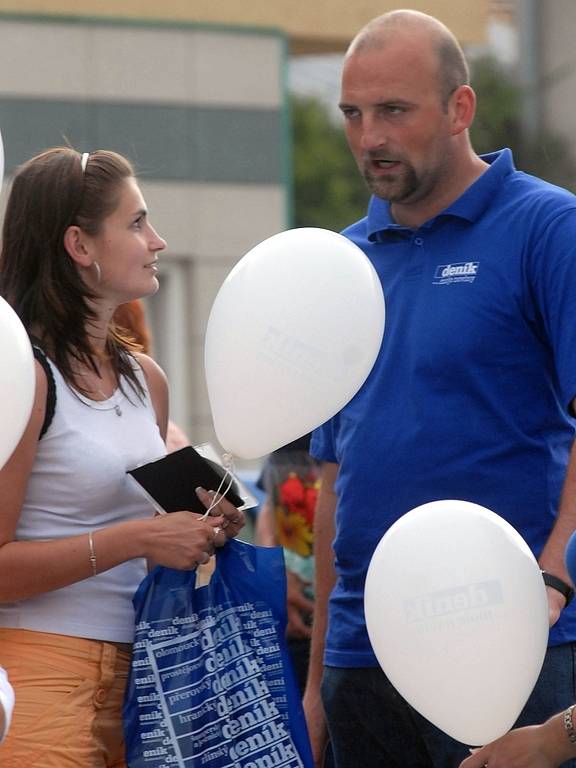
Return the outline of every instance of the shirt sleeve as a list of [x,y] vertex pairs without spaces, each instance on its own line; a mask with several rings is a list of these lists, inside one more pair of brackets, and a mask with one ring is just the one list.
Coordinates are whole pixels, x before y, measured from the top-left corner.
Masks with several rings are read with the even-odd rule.
[[337,415],[316,429],[312,434],[309,451],[311,456],[319,461],[338,463],[337,452],[337,435],[339,420],[339,415]]
[[533,299],[532,316],[535,323],[542,328],[552,352],[562,404],[572,416],[570,405],[576,394],[576,206],[559,206],[558,211],[545,222],[534,245],[529,268],[529,277]]

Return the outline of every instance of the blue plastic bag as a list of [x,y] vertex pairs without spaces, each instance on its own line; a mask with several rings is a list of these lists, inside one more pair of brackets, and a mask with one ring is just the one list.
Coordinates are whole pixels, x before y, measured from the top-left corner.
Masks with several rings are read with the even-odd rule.
[[190,768],[198,766],[205,768],[309,768],[313,763],[300,697],[285,644],[286,612],[286,581],[281,548],[262,548],[234,540],[218,551],[215,570],[209,583],[196,589],[196,572],[158,567],[142,582],[134,598],[137,623],[133,657],[124,706],[124,726],[128,768]]

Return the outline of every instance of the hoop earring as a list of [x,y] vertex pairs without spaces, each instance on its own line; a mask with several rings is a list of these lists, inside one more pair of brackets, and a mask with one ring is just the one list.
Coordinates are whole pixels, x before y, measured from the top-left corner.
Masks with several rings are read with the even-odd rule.
[[93,261],[91,266],[93,266],[95,270],[96,276],[96,285],[100,284],[101,280],[101,269],[97,261]]

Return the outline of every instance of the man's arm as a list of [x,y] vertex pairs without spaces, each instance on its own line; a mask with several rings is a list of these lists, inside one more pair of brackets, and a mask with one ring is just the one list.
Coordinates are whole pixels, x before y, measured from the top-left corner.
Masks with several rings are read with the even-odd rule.
[[[566,569],[564,556],[567,543],[569,538],[576,528],[576,442],[572,447],[557,516],[554,527],[539,559],[540,567],[570,584],[571,580]],[[560,592],[550,587],[547,587],[550,621],[551,626],[556,623],[565,604],[565,598]],[[576,405],[576,399],[572,404],[573,410]]]
[[320,696],[320,687],[323,670],[323,657],[328,618],[328,600],[336,580],[332,544],[335,533],[334,519],[336,507],[336,498],[334,487],[339,465],[332,463],[323,463],[320,472],[320,489],[314,519],[315,585],[315,597],[313,625],[307,686],[304,698],[304,707],[316,766],[322,766],[323,755],[327,740],[327,734],[325,716]]

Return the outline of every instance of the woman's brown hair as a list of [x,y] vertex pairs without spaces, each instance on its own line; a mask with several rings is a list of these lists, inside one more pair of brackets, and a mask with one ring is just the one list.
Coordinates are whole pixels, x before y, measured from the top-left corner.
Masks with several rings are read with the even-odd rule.
[[151,333],[147,325],[143,303],[141,299],[135,299],[119,306],[114,313],[113,320],[118,332],[124,334],[134,346],[139,351],[149,354],[151,350]]
[[[67,382],[82,389],[74,379],[73,360],[83,362],[98,371],[86,325],[96,316],[88,303],[96,296],[85,283],[64,245],[64,234],[70,225],[77,225],[90,235],[98,234],[103,222],[117,207],[124,181],[135,174],[128,159],[114,152],[101,150],[90,153],[84,168],[81,155],[70,147],[55,147],[45,151],[20,166],[14,176],[5,214],[0,257],[0,293],[12,306],[30,334],[34,334],[58,367]],[[118,378],[124,375],[138,394],[142,392],[129,355],[132,346],[111,324],[105,348]]]

